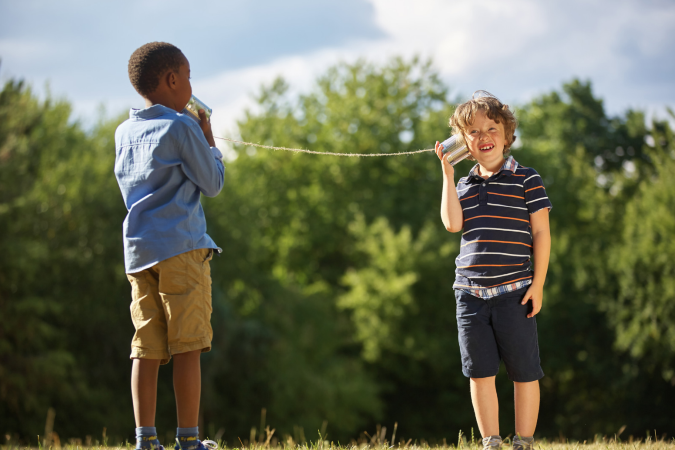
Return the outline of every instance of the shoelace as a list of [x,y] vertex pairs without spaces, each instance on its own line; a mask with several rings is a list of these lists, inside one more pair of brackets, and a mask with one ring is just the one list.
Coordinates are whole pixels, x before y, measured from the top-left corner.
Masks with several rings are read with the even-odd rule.
[[519,448],[525,450],[529,450],[533,449],[533,442],[529,442],[523,439],[518,436],[516,436],[513,441],[513,448]]
[[490,448],[494,448],[498,449],[502,447],[502,442],[501,438],[500,438],[489,436],[490,437],[483,438],[482,442],[483,444],[483,448],[485,449]]
[[201,441],[202,445],[208,449],[211,450],[217,450],[218,448],[218,443],[212,440],[203,440],[205,441]]

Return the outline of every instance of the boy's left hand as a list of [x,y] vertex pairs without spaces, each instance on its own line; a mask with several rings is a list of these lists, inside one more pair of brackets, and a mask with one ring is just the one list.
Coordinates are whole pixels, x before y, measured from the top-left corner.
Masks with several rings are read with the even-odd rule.
[[530,300],[532,300],[532,310],[527,316],[527,318],[531,318],[538,314],[542,308],[543,296],[543,286],[532,284],[527,291],[521,303],[523,306]]

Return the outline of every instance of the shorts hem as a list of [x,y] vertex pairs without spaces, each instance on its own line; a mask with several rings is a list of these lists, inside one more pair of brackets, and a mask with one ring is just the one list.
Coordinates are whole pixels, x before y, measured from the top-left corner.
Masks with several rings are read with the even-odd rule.
[[170,345],[169,348],[171,355],[179,354],[197,350],[201,350],[203,353],[211,351],[211,340],[207,338],[204,338],[197,341],[192,342],[188,343],[179,343],[174,345]]
[[496,376],[499,370],[498,367],[496,371],[480,370],[474,370],[463,367],[462,371],[465,377],[470,378],[486,378]]
[[523,382],[521,383],[537,381],[541,379],[545,376],[541,369],[537,372],[528,373],[522,374],[508,374],[510,380],[514,382]]
[[168,352],[158,351],[151,351],[140,349],[141,348],[132,347],[130,359],[157,359],[161,360],[160,365],[166,364],[171,360],[171,356]]

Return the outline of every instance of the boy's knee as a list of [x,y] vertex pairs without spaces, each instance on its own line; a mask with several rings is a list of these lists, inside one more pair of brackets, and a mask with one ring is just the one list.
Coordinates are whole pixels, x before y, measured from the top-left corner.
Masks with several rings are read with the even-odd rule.
[[202,349],[195,349],[197,350],[192,350],[184,352],[173,354],[173,358],[176,359],[198,359],[202,353]]
[[489,377],[482,377],[480,378],[470,377],[471,382],[478,384],[494,384],[495,382],[496,376],[491,376]]

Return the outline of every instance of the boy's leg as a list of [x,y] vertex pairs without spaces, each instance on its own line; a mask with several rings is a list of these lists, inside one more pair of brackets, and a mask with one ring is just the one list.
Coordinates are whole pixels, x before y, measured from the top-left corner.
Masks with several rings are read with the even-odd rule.
[[133,359],[131,383],[134,412],[136,427],[155,427],[155,421],[158,371],[161,360],[157,359]]
[[545,376],[540,365],[536,317],[526,318],[531,309],[531,302],[521,306],[522,299],[528,287],[505,294],[500,295],[493,309],[493,325],[502,358],[504,360],[509,377],[514,383],[515,394],[516,434],[514,441],[514,449],[528,449],[533,447],[533,435],[536,427],[540,397],[538,380]]
[[473,296],[463,291],[455,291],[457,311],[458,337],[462,359],[462,370],[464,375],[470,379],[472,401],[480,431],[483,438],[499,437],[498,411],[498,403],[495,382],[495,377],[499,369],[500,359],[497,345],[491,323],[491,307],[488,301]]
[[174,361],[173,378],[176,400],[178,424],[178,428],[190,428],[198,426],[198,421],[201,390],[201,378],[200,361],[201,349],[173,355]]
[[151,268],[140,272],[127,275],[132,287],[132,302],[130,306],[130,311],[136,332],[132,341],[131,359],[133,360],[131,382],[132,396],[136,426],[137,448],[160,448],[155,427],[155,420],[157,389],[157,379],[159,366],[168,362],[170,358],[166,334],[166,319],[158,289],[158,278],[156,272]]
[[157,436],[155,425],[155,421],[158,371],[161,359],[133,359],[131,383],[132,391],[132,396],[136,426],[136,448],[149,450],[162,448]]
[[212,331],[210,320],[212,310],[211,301],[211,282],[209,262],[213,255],[213,249],[197,249],[180,254],[159,263],[159,290],[167,317],[167,335],[169,349],[174,358],[174,388],[176,399],[178,424],[176,449],[190,450],[203,448],[198,431],[201,384],[200,354],[211,349]]
[[493,436],[499,436],[498,401],[495,382],[495,376],[483,378],[471,378],[470,384],[471,386],[471,396],[476,418],[480,432],[483,438]]
[[514,382],[515,400],[515,418],[516,434],[522,437],[529,437],[533,436],[535,431],[538,417],[540,399],[539,380],[530,382]]

